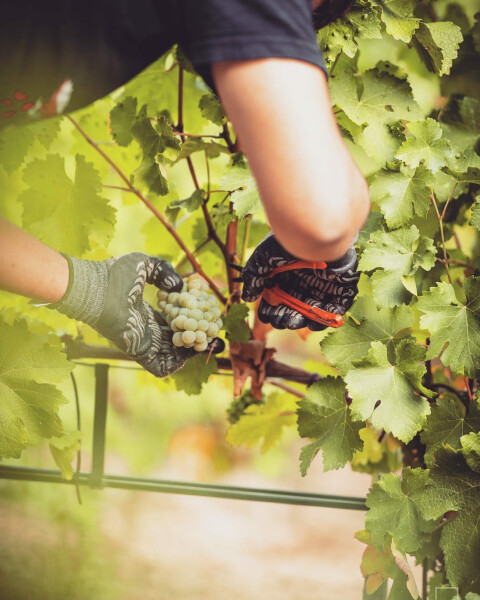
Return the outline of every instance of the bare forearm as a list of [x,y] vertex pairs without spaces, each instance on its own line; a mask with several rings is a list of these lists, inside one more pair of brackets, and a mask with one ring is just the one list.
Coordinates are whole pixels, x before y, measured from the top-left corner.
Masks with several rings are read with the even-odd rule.
[[249,61],[216,63],[212,70],[222,102],[235,128],[258,184],[259,190],[272,228],[282,245],[294,255],[309,260],[333,260],[345,253],[355,235],[366,220],[369,210],[368,188],[344,143],[332,112],[325,75],[316,67],[304,62],[287,59],[262,59]]
[[65,293],[68,283],[69,274],[67,261],[63,256],[6,220],[0,216],[0,289],[22,295],[43,302],[55,302],[61,299]]

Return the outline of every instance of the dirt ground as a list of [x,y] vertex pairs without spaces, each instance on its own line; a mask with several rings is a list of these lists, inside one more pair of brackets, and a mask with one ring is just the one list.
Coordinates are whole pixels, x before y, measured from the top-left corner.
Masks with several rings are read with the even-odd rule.
[[[359,567],[364,546],[353,538],[354,532],[364,527],[364,512],[356,511],[147,493],[136,494],[114,490],[104,491],[107,500],[102,518],[102,526],[105,536],[116,546],[123,547],[122,587],[126,590],[122,600],[219,599],[243,600],[261,597],[266,600],[361,600],[363,582]],[[333,494],[363,496],[368,489],[368,478],[346,470],[324,474],[319,469],[305,482],[296,480],[293,488]],[[225,483],[273,488],[272,482],[247,472],[235,471]],[[142,588],[133,589],[129,583],[137,580],[141,572]],[[280,481],[278,487],[289,488],[289,481]],[[116,500],[107,508],[109,496]]]

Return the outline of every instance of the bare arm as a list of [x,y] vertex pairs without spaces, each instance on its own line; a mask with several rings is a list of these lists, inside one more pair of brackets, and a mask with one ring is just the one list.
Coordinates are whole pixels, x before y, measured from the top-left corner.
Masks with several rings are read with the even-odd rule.
[[68,264],[65,258],[60,254],[23,231],[0,216],[0,289],[9,291],[44,302],[56,302],[62,298],[67,288],[69,276]]
[[283,246],[295,256],[312,261],[319,260],[334,260],[346,252],[354,236],[362,226],[368,215],[370,203],[367,185],[344,143],[333,114],[325,75],[320,69],[308,63],[291,59],[272,58],[246,61],[219,62],[212,65],[212,73],[223,105],[236,130],[255,177],[272,229]]

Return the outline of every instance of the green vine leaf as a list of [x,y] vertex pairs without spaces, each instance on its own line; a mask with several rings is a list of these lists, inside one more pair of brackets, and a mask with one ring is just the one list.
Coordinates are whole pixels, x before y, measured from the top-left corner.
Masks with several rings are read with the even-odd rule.
[[450,160],[454,158],[454,151],[449,141],[442,138],[442,131],[438,122],[428,117],[425,121],[421,121],[413,122],[408,124],[408,129],[411,136],[407,138],[398,151],[396,157],[403,161],[409,166],[415,168],[422,163],[434,173],[449,164]]
[[249,311],[247,304],[239,304],[237,303],[230,306],[226,317],[224,325],[228,340],[235,342],[247,342],[250,338],[250,332],[244,320],[248,317]]
[[226,123],[226,117],[225,112],[222,106],[217,97],[211,94],[206,94],[200,98],[199,105],[200,110],[204,118],[212,122],[217,125],[222,126]]
[[322,340],[321,349],[326,358],[330,362],[344,374],[353,366],[353,361],[363,358],[369,353],[372,342],[379,341],[386,345],[389,358],[393,360],[397,344],[408,335],[408,328],[412,325],[414,318],[413,312],[406,306],[378,309],[375,305],[374,300],[368,296],[361,296],[354,302],[342,327],[333,331]]
[[0,396],[2,400],[0,404],[0,458],[19,458],[23,449],[30,445],[36,445],[44,438],[58,437],[63,435],[63,427],[58,414],[59,407],[68,401],[55,385],[67,377],[74,366],[68,361],[65,354],[58,348],[49,345],[47,336],[30,332],[24,320],[8,325],[0,318]]
[[418,550],[437,525],[439,519],[449,508],[449,503],[440,498],[433,504],[429,506],[425,499],[425,489],[432,491],[434,487],[429,477],[429,471],[418,468],[414,470],[408,467],[403,470],[401,478],[393,473],[385,475],[373,485],[367,496],[367,505],[369,509],[366,519],[366,529],[370,532],[373,544],[380,550],[383,546],[386,536],[391,535],[397,548],[404,552],[412,553]]
[[202,391],[203,385],[207,382],[211,375],[217,371],[217,362],[213,356],[207,361],[207,355],[201,353],[196,356],[188,360],[182,368],[172,375],[177,390],[182,391],[189,395],[199,395]]
[[296,400],[287,394],[273,393],[268,396],[264,404],[252,404],[248,406],[239,420],[227,430],[226,440],[234,446],[246,445],[249,449],[260,443],[262,452],[266,452],[279,441],[283,433],[284,428],[296,425]]
[[300,436],[315,439],[312,443],[302,448],[301,455],[301,475],[305,476],[312,462],[319,450],[323,450],[323,465],[325,471],[341,468],[349,461],[351,461],[356,450],[360,450],[364,447],[358,431],[365,425],[358,421],[353,421],[345,396],[345,384],[338,378],[328,377],[320,381],[316,382],[308,388],[306,398],[298,401],[298,429]]
[[430,410],[429,402],[422,396],[432,397],[433,393],[422,386],[422,378],[426,371],[425,367],[419,363],[425,359],[425,349],[406,339],[400,342],[395,350],[395,360],[389,360],[386,346],[380,341],[373,342],[366,358],[356,361],[345,377],[348,391],[352,399],[351,407],[354,418],[364,420],[369,419],[374,427],[392,434],[407,444],[422,427]]
[[400,171],[394,171],[383,169],[377,172],[370,187],[371,198],[380,208],[385,216],[385,220],[391,229],[406,225],[416,216],[426,218],[431,202],[431,188],[435,181],[432,172],[421,165],[415,171],[401,167]]
[[457,57],[459,45],[463,40],[463,36],[460,27],[451,22],[446,21],[429,23],[421,22],[415,33],[415,39],[417,50],[428,68],[433,72],[441,76],[449,73],[452,65],[453,60]]
[[[440,505],[444,511],[456,511],[456,515],[443,525],[440,541],[440,545],[445,557],[446,573],[450,584],[467,591],[479,583],[480,545],[480,473],[471,469],[464,455],[464,449],[460,450],[446,447],[437,450],[435,457],[435,466],[430,469],[430,478],[433,485],[423,490],[423,503],[435,507]],[[468,441],[466,453],[469,453]]]
[[423,314],[420,319],[421,327],[428,330],[431,334],[431,338],[427,353],[427,359],[437,358],[441,353],[441,360],[444,365],[451,368],[453,372],[472,377],[480,375],[480,278],[470,277],[465,281],[463,290],[466,296],[466,303],[460,302],[456,297],[453,287],[445,282],[440,282],[419,298],[417,307]]
[[420,23],[420,19],[413,16],[413,10],[415,6],[415,0],[375,0],[374,4],[378,5],[381,9],[381,18],[385,25],[388,34],[398,40],[408,43],[410,42],[413,34]]
[[363,271],[374,271],[371,277],[375,301],[381,306],[397,306],[410,300],[411,294],[416,295],[417,291],[415,275],[420,268],[428,272],[435,264],[436,249],[432,239],[420,235],[417,227],[413,224],[409,229],[403,228],[388,233],[379,231],[372,233],[359,262],[359,268]]
[[412,95],[411,86],[405,81],[387,73],[372,69],[365,72],[362,78],[362,88],[359,92],[356,78],[352,68],[344,68],[335,72],[335,75],[330,78],[330,87],[332,102],[344,111],[353,122],[359,125],[376,125],[388,123],[394,123],[400,120],[411,120],[421,116],[420,110]]
[[248,214],[253,214],[259,211],[261,207],[261,201],[254,177],[249,168],[238,167],[234,167],[227,172],[220,180],[220,188],[232,192],[230,197],[237,215],[241,220]]
[[80,256],[96,246],[106,246],[113,235],[116,219],[116,211],[107,200],[101,197],[102,184],[98,171],[81,155],[77,155],[75,159],[76,168],[74,182],[65,173],[64,158],[57,154],[48,154],[45,159],[34,159],[24,168],[23,179],[28,187],[20,196],[19,200],[23,205],[23,225],[26,230],[55,249],[76,256]]
[[480,404],[478,399],[472,402],[470,408],[469,413],[465,415],[465,408],[459,401],[455,394],[448,393],[443,391],[443,398],[438,398],[435,404],[433,404],[431,413],[428,417],[421,435],[421,441],[426,447],[425,460],[427,465],[430,466],[434,464],[434,457],[437,450],[442,447],[447,445],[455,449],[461,449],[461,437],[469,433],[476,433],[480,432]]
[[137,99],[133,97],[129,96],[120,101],[119,101],[110,113],[110,123],[112,135],[116,142],[121,146],[128,146],[133,139],[132,128],[136,118],[137,104]]

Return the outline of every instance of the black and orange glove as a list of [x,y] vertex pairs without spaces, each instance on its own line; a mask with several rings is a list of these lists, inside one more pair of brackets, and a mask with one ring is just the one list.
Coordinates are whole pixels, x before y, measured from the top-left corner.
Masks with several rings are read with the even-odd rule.
[[357,286],[359,275],[357,268],[357,256],[353,246],[339,259],[329,262],[310,263],[297,259],[285,250],[271,233],[258,245],[242,271],[243,288],[242,299],[248,303],[262,297],[258,311],[259,320],[278,329],[297,329],[308,327],[312,330],[319,331],[329,326],[338,327],[343,324],[342,316],[351,306],[358,291]]

